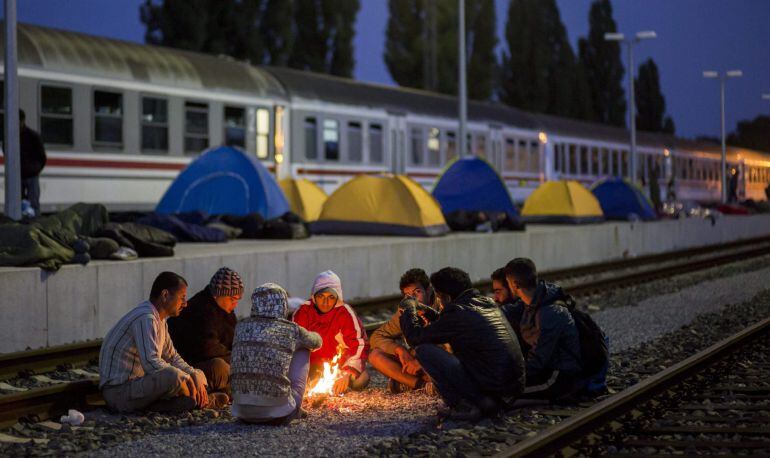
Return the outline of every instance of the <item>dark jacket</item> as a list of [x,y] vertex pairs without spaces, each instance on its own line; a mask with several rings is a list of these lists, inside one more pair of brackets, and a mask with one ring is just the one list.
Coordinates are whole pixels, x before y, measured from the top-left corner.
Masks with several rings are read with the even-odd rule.
[[505,304],[502,309],[511,326],[515,327],[526,344],[526,370],[528,379],[538,379],[556,370],[567,373],[581,373],[580,354],[580,347],[578,331],[570,312],[560,302],[569,296],[557,285],[540,281],[531,304],[528,306],[520,299],[511,304]]
[[482,295],[475,288],[466,291],[444,307],[436,321],[424,326],[416,311],[417,302],[410,298],[404,299],[401,304],[402,314],[400,323],[402,331],[408,343],[413,347],[422,344],[440,344],[449,343],[454,354],[473,378],[478,382],[483,391],[514,395],[520,393],[524,386],[524,362],[518,342],[512,329],[493,300]]
[[35,177],[39,175],[46,164],[47,158],[41,137],[38,133],[24,125],[20,132],[20,151],[21,173],[21,178],[24,179]]
[[184,308],[178,317],[168,318],[169,331],[175,348],[185,361],[193,365],[213,358],[220,357],[229,363],[230,361],[235,328],[237,320],[235,313],[228,313],[220,308],[216,303],[207,286],[190,299],[186,308]]

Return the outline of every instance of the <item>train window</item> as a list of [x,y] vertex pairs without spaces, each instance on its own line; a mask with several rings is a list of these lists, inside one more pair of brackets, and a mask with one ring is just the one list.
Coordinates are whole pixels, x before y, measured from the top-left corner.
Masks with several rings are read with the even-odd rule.
[[584,146],[579,146],[580,154],[580,173],[584,175],[590,174],[589,161],[589,153],[588,148]]
[[306,159],[313,160],[317,159],[318,154],[317,139],[317,125],[316,118],[312,117],[306,117],[304,123],[305,156]]
[[73,115],[72,92],[71,88],[48,86],[41,86],[40,101],[41,105],[40,124],[40,133],[44,142],[45,143],[61,145],[73,145]]
[[449,130],[446,134],[446,160],[447,162],[455,158],[457,154],[456,133]]
[[244,108],[240,107],[224,106],[224,133],[225,145],[230,146],[237,146],[245,149],[245,143],[246,137],[245,133],[246,121],[246,112]]
[[4,144],[4,86],[4,81],[0,81],[0,143]]
[[424,144],[423,139],[423,132],[421,128],[412,128],[411,131],[411,159],[413,165],[421,165],[423,162],[423,155],[424,153],[423,148]]
[[142,97],[142,104],[141,133],[141,146],[143,151],[153,151],[166,152],[168,148],[168,102],[164,99],[149,97]]
[[379,124],[369,124],[369,162],[374,163],[383,163],[383,127]]
[[541,145],[539,141],[531,141],[529,150],[530,154],[529,166],[531,172],[540,172],[540,147]]
[[264,108],[258,108],[256,111],[256,154],[259,159],[267,159],[269,155],[269,145],[270,123],[270,113],[268,109]]
[[347,126],[347,136],[348,140],[347,145],[348,155],[347,159],[352,162],[361,162],[363,157],[363,150],[362,127],[360,122],[349,122]]
[[511,138],[505,138],[505,159],[503,163],[503,170],[507,171],[516,170],[516,141]]
[[578,170],[577,153],[578,153],[576,145],[570,144],[568,147],[567,156],[567,160],[566,164],[569,169],[565,173],[572,174],[577,174]]
[[94,133],[94,142],[98,144],[117,145],[121,145],[123,138],[122,134],[123,130],[123,114],[122,105],[123,97],[121,93],[95,90],[93,93]]
[[598,148],[594,147],[590,147],[590,160],[591,174],[595,175],[599,175],[600,171],[599,164],[599,153]]
[[624,177],[628,176],[628,151],[621,151],[620,154],[620,177]]
[[335,120],[325,119],[323,125],[324,159],[335,161],[339,160],[339,122]]
[[208,105],[204,103],[190,102],[185,102],[185,153],[199,153],[209,147],[208,128]]
[[563,144],[555,144],[554,147],[553,164],[553,168],[555,172],[561,172],[563,162],[562,153],[563,148]]
[[476,135],[475,154],[478,157],[482,157],[482,158],[486,157],[487,153],[486,148],[486,137],[481,134]]
[[603,147],[600,152],[601,158],[601,175],[611,175],[611,155],[609,150]]
[[428,155],[427,164],[429,165],[436,166],[440,165],[440,130],[437,128],[430,128],[429,131],[428,141],[427,143]]
[[274,146],[275,147],[274,154],[275,161],[278,165],[283,161],[284,157],[285,134],[284,129],[284,124],[285,108],[282,106],[275,106],[275,123]]
[[517,170],[523,172],[529,171],[529,160],[528,143],[524,140],[519,140],[517,144],[518,145],[517,152]]

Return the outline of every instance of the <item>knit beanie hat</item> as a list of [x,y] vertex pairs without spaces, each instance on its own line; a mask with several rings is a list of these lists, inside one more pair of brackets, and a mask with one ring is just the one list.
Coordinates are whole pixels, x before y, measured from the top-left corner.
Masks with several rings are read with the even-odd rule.
[[274,283],[266,283],[255,289],[251,296],[252,305],[251,314],[252,317],[284,318],[288,315],[288,296],[285,290],[280,286]]
[[244,288],[241,278],[238,273],[227,267],[221,267],[214,275],[211,280],[209,285],[210,293],[215,297],[225,296],[234,297],[242,295]]
[[336,295],[338,300],[336,304],[342,304],[344,301],[342,292],[341,281],[337,274],[330,270],[321,273],[315,278],[311,292],[311,297],[322,290],[327,289],[332,290]]

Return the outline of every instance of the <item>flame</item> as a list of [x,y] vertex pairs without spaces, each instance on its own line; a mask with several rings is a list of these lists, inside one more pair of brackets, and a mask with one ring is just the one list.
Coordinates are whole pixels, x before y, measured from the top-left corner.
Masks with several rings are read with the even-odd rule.
[[343,353],[344,347],[340,345],[337,348],[337,353],[330,363],[325,361],[323,364],[323,374],[316,383],[306,394],[307,397],[312,397],[318,395],[331,395],[333,390],[334,383],[343,375],[337,363]]

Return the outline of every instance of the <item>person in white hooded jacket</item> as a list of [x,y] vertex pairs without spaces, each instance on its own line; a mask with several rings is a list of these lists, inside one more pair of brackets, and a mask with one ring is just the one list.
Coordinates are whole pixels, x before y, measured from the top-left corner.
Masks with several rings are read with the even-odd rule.
[[267,283],[255,289],[251,297],[252,303],[251,315],[236,325],[230,368],[233,403],[231,415],[246,422],[282,424],[302,415],[301,407],[308,376],[310,352],[319,349],[322,343],[321,336],[286,319],[288,311],[288,298],[284,288],[272,283]]

